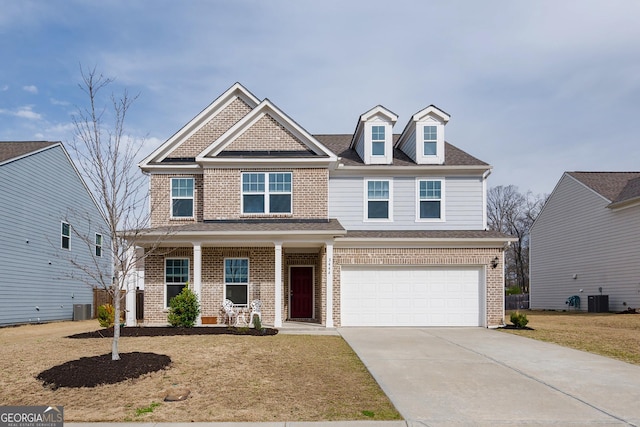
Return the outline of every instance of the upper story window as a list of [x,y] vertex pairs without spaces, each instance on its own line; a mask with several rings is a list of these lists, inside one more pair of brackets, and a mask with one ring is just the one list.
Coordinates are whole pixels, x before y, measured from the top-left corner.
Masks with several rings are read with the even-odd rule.
[[188,285],[189,277],[189,258],[167,258],[165,261],[165,284],[166,288],[165,293],[166,296],[165,301],[165,306],[168,307],[171,299],[179,294],[184,287]]
[[64,249],[70,249],[70,227],[69,223],[63,222],[62,221],[61,228],[61,248]]
[[96,257],[100,257],[102,256],[102,252],[103,236],[100,234],[96,233],[95,236],[95,255]]
[[247,172],[242,174],[242,214],[261,213],[269,214],[282,213],[292,213],[292,172],[273,172],[267,173],[263,172],[251,173]]
[[437,155],[437,126],[423,126],[423,156]]
[[423,220],[436,219],[442,219],[443,217],[442,211],[443,201],[443,197],[442,180],[418,180],[418,199],[419,203],[418,210],[418,218]]
[[171,216],[174,218],[193,218],[194,214],[194,178],[171,178]]
[[228,258],[224,260],[225,298],[230,300],[237,305],[248,305],[249,270],[249,258]]
[[391,220],[391,188],[389,180],[366,180],[366,199],[365,218],[369,220]]
[[372,155],[377,156],[385,156],[385,140],[386,142],[385,133],[385,126],[380,126],[376,125],[372,127]]

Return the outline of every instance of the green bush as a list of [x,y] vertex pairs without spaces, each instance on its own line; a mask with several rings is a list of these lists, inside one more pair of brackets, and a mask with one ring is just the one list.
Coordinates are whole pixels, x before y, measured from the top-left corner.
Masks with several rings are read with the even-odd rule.
[[511,313],[510,318],[512,324],[518,328],[523,328],[528,324],[528,320],[526,314],[516,311]]
[[170,300],[170,307],[168,317],[169,324],[174,327],[193,327],[200,312],[200,306],[196,295],[189,289],[187,284],[179,294]]
[[261,331],[263,328],[260,318],[257,314],[253,316],[253,324],[255,329],[259,331]]
[[100,326],[106,328],[114,326],[115,308],[110,304],[105,304],[98,306],[97,316]]
[[519,295],[523,293],[520,287],[516,285],[506,288],[505,293],[507,295]]

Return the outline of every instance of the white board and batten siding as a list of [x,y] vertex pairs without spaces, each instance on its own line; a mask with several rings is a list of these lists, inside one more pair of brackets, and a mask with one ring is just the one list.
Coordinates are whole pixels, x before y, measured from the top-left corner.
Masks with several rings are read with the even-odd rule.
[[640,206],[636,205],[625,209],[607,209],[610,202],[566,173],[559,182],[544,208],[531,229],[530,257],[530,304],[533,309],[567,309],[565,302],[568,297],[574,295],[580,296],[582,310],[588,310],[588,295],[600,295],[598,287],[602,287],[602,294],[609,295],[609,311],[621,311],[631,307],[640,307]]
[[[61,249],[61,223],[66,216],[73,227],[95,238],[94,233],[104,229],[104,222],[93,201],[61,146],[53,146],[42,151],[0,166],[0,215],[4,228],[0,236],[0,325],[73,319],[73,304],[93,304],[93,289],[78,277],[82,275],[71,267],[69,257],[74,256],[87,265],[91,262],[90,248],[71,232],[71,250]],[[110,277],[111,266],[105,255],[102,260],[102,271]],[[108,254],[109,236],[103,235],[104,254]],[[91,217],[91,224],[83,217],[87,212]]]
[[443,179],[444,211],[444,220],[424,221],[417,221],[417,200],[416,177],[409,177],[377,176],[370,179],[388,179],[392,181],[392,221],[366,221],[364,217],[366,198],[364,181],[368,178],[343,176],[337,177],[331,176],[329,182],[329,217],[337,218],[344,227],[349,230],[473,230],[484,229],[484,205],[482,179],[477,177],[425,177],[420,179]]
[[343,266],[341,270],[341,326],[485,326],[485,293],[482,267],[352,266]]

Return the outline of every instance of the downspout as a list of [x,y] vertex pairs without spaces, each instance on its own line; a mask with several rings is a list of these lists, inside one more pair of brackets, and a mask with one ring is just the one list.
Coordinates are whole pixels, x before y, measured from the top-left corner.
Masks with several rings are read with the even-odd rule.
[[487,178],[491,173],[491,169],[484,172],[482,178],[483,212],[483,229],[488,231],[487,202]]

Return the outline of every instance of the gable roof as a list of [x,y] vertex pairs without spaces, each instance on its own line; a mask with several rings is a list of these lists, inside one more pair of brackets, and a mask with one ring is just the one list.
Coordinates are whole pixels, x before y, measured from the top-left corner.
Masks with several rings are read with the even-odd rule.
[[432,104],[427,107],[415,113],[410,119],[407,123],[404,129],[395,142],[395,146],[400,146],[403,142],[412,132],[411,126],[429,116],[434,116],[441,120],[445,125],[450,119],[450,115]]
[[[336,155],[328,149],[321,143],[293,120],[267,99],[265,99],[204,150],[195,158],[196,162],[206,162],[229,161],[231,156],[219,156],[223,151],[227,147],[237,138],[249,129],[263,117],[268,116],[284,128],[313,154],[312,158],[323,158],[323,161],[336,161]],[[279,161],[277,156],[269,156],[257,155],[251,157],[258,157],[265,161]],[[245,158],[248,156],[236,156]],[[300,157],[310,157],[305,155]]]
[[[365,166],[364,162],[360,158],[356,151],[351,147],[352,134],[335,134],[333,135],[316,135],[314,137],[334,152],[345,166]],[[443,165],[436,165],[440,167],[445,166],[477,166],[489,168],[490,165],[476,158],[462,150],[450,144],[445,142],[445,161]],[[415,162],[399,149],[395,147],[393,155],[393,162],[390,166],[418,166]],[[395,144],[400,135],[394,134],[393,136]],[[379,167],[381,165],[371,165]]]
[[570,176],[611,202],[610,207],[615,207],[632,202],[636,200],[640,200],[640,172],[565,172]]
[[381,105],[377,105],[377,106],[360,115],[354,132],[352,136],[351,147],[355,147],[355,145],[364,127],[364,123],[369,120],[376,116],[381,116],[387,119],[393,126],[398,120],[398,116],[394,113]]
[[261,102],[255,96],[239,83],[236,83],[227,90],[165,142],[142,161],[139,165],[141,167],[147,166],[151,163],[156,162],[161,162],[169,153],[183,142],[187,140],[189,136],[193,134],[209,122],[229,104],[236,99],[240,99],[252,108],[256,107]]
[[49,147],[53,145],[60,144],[60,142],[36,141],[23,141],[19,142],[11,141],[0,141],[0,165],[6,162],[15,160],[19,158],[33,153]]

